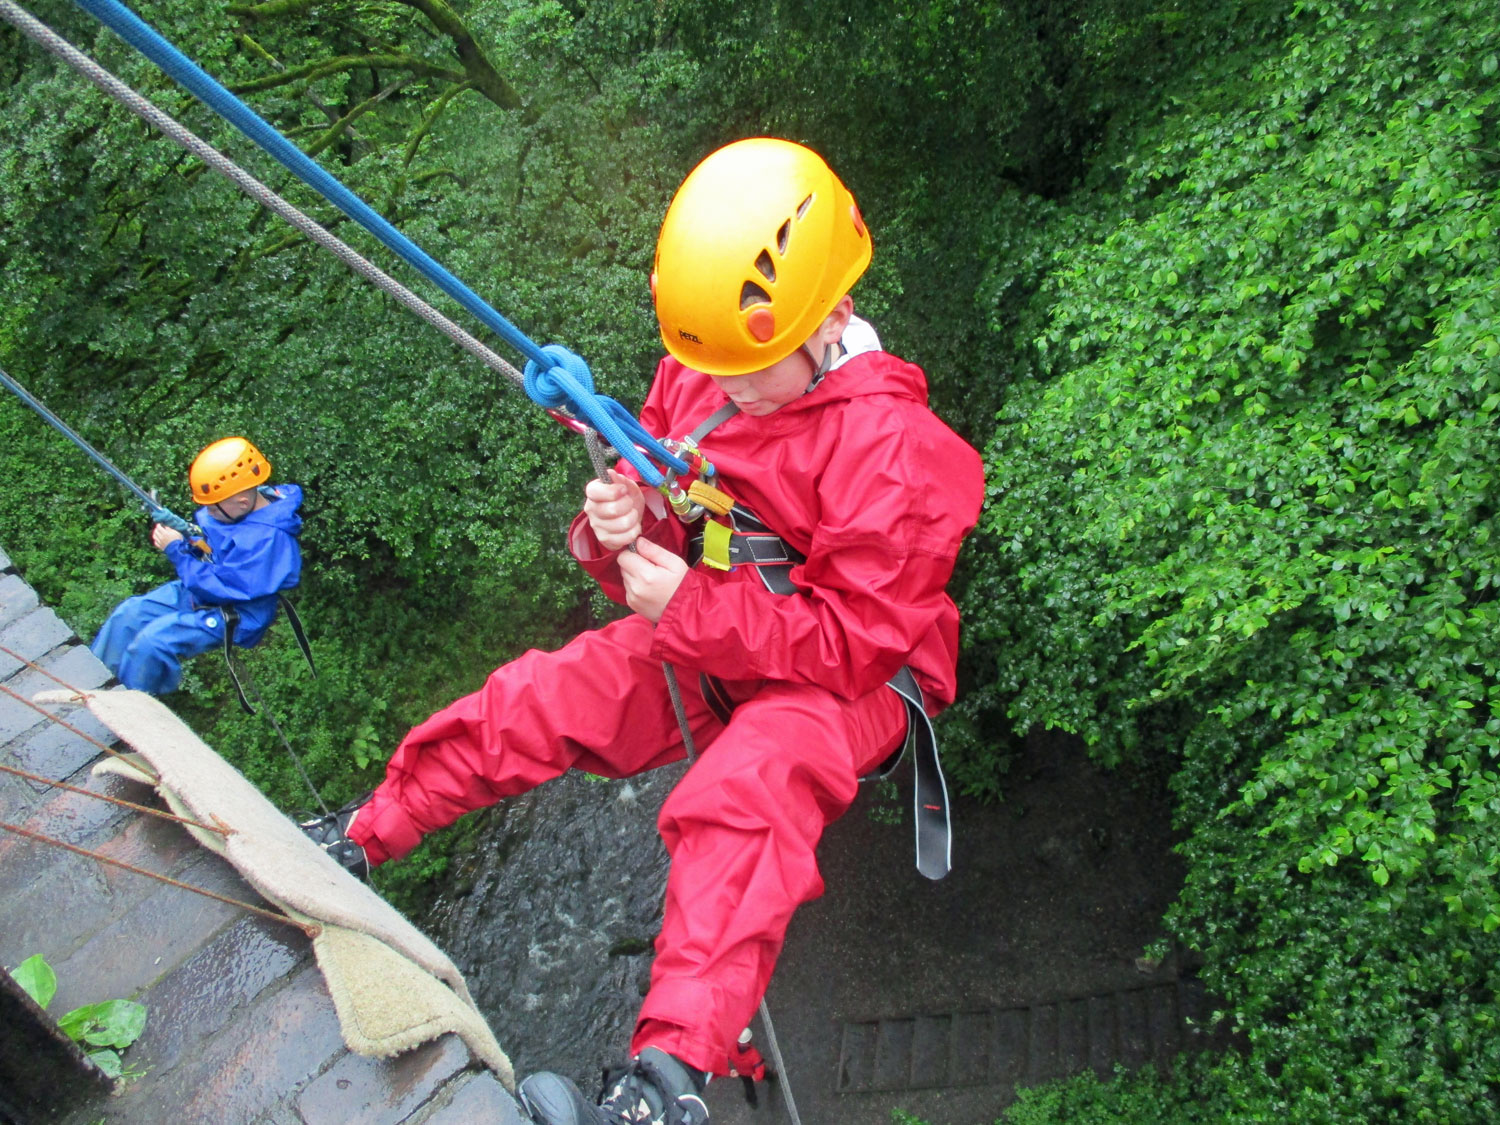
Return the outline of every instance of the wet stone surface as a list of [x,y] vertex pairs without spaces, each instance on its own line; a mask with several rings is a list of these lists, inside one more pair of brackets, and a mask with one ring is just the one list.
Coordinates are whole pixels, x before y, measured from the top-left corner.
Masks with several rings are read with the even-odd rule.
[[521,1076],[539,1068],[570,1074],[591,1094],[597,1087],[601,1067],[625,1053],[639,1002],[648,984],[653,941],[659,929],[668,858],[655,830],[655,813],[683,768],[677,765],[624,783],[571,774],[527,795],[484,812],[486,851],[470,858],[460,875],[469,893],[444,903],[424,924],[462,971],[478,1005]]
[[[22,703],[36,690],[57,690],[58,684],[24,661],[32,661],[82,689],[111,684],[107,672],[13,572],[0,574],[0,643],[20,655],[0,662],[0,681],[16,695],[0,695],[0,759],[37,777],[0,774],[0,820],[19,830],[0,833],[0,968],[11,968],[32,954],[42,954],[58,973],[58,989],[47,1014],[28,1001],[6,1008],[0,1055],[0,1119],[44,1120],[54,1125],[158,1125],[162,1122],[212,1122],[216,1125],[460,1125],[520,1122],[514,1100],[453,1035],[440,1037],[392,1060],[350,1054],[307,938],[299,929],[146,877],[148,871],[251,903],[260,899],[224,860],[200,848],[179,825],[94,799],[100,793],[161,807],[148,787],[89,769],[113,738],[79,706],[48,704],[41,712]],[[130,1076],[115,1089],[76,1051],[60,1056],[65,1073],[33,1088],[20,1085],[39,1072],[39,1043],[62,1038],[52,1018],[73,1005],[118,997],[140,999],[148,1011],[144,1035],[125,1052]],[[87,848],[93,856],[66,850],[58,844]],[[61,790],[63,780],[87,792]]]

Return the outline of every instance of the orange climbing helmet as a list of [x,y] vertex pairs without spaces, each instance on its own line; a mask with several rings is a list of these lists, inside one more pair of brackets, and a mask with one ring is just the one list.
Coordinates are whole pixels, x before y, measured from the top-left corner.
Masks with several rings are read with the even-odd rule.
[[189,469],[189,480],[194,502],[203,506],[214,504],[240,492],[270,482],[271,464],[251,442],[241,436],[222,438],[207,446],[197,456]]
[[713,152],[691,172],[676,193],[662,224],[650,283],[663,342],[669,353],[687,366],[719,377],[745,374],[769,367],[799,349],[870,264],[872,243],[853,196],[817,152],[790,141],[762,137],[736,141]]

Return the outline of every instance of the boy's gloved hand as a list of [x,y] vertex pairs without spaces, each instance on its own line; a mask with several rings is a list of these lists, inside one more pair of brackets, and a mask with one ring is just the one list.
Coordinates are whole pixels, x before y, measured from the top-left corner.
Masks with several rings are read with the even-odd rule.
[[622,553],[617,557],[624,583],[628,607],[655,623],[660,619],[668,603],[681,584],[688,570],[686,561],[675,553],[645,538],[635,540],[635,551]]
[[637,540],[642,531],[645,500],[638,483],[611,470],[609,481],[592,480],[586,485],[585,494],[584,513],[597,540],[607,550],[622,550]]

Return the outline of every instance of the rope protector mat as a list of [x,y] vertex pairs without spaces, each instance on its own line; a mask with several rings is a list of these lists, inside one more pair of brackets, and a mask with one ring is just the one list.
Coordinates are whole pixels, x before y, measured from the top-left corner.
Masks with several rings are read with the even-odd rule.
[[[514,1090],[514,1069],[476,1008],[459,970],[443,952],[375,892],[338,866],[289,819],[155,697],[139,691],[119,690],[104,693],[49,691],[34,695],[36,703],[82,703],[160,775],[158,790],[175,812],[210,824],[218,822],[229,830],[227,836],[188,827],[198,841],[224,857],[261,894],[296,920],[321,927],[312,947],[335,1006],[345,1044],[357,1054],[387,1058],[451,1031],[461,1037],[475,1057],[489,1067],[509,1090]],[[96,764],[95,772],[111,772],[150,784],[146,775],[113,758]]]

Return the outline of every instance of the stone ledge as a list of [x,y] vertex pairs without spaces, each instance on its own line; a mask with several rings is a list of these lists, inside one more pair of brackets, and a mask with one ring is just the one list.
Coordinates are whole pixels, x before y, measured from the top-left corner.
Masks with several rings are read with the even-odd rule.
[[[372,1059],[349,1052],[307,938],[295,928],[71,852],[0,831],[0,965],[9,968],[33,953],[43,953],[58,973],[59,991],[49,1009],[53,1017],[76,1004],[120,997],[140,999],[149,1008],[146,1033],[125,1055],[126,1067],[143,1072],[110,1096],[81,1096],[72,1109],[57,1105],[53,1125],[157,1125],[161,1122],[222,1125],[466,1125],[471,1122],[523,1125],[516,1102],[490,1072],[479,1067],[461,1040],[449,1035],[392,1059]],[[199,848],[181,826],[41,783],[0,775],[0,819],[258,906],[262,901],[226,861]],[[160,808],[152,791],[116,776],[94,777],[87,768],[103,755],[98,746],[7,695],[0,695],[0,760],[44,777]],[[14,571],[9,557],[0,552],[0,642],[80,690],[98,689],[113,678]],[[0,653],[0,682],[24,698],[59,685],[42,673]],[[90,737],[111,746],[116,739],[84,709],[47,708]]]

